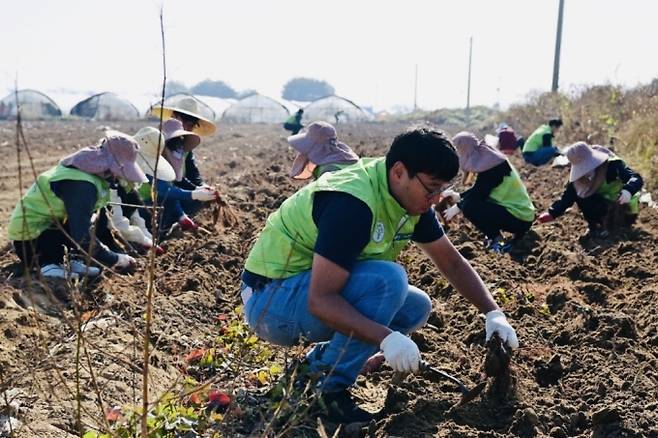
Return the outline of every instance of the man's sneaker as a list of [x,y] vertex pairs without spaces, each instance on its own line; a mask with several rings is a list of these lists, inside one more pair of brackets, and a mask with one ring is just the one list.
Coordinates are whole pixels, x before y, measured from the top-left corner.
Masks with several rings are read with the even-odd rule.
[[511,243],[507,243],[503,241],[501,237],[491,239],[486,239],[484,244],[486,249],[488,249],[495,253],[501,254],[508,253],[511,251],[513,247]]
[[68,278],[74,280],[78,279],[79,275],[76,273],[67,271],[62,265],[56,264],[49,264],[42,267],[40,271],[42,276],[50,278],[55,278],[64,279]]
[[509,253],[512,249],[512,244],[510,243],[506,243],[502,241],[497,241],[493,243],[492,243],[490,247],[489,248],[492,252],[502,254]]
[[98,267],[94,267],[85,265],[82,261],[76,260],[70,260],[70,267],[72,272],[81,275],[90,277],[94,277],[99,275],[101,271]]
[[367,423],[374,419],[374,415],[358,407],[347,389],[335,392],[323,392],[320,397],[322,407],[326,410],[326,419],[331,422],[337,424]]

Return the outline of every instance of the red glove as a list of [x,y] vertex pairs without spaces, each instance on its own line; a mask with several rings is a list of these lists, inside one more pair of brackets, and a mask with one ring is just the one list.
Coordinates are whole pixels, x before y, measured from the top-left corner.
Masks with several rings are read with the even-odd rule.
[[551,214],[547,212],[544,212],[539,215],[538,220],[539,223],[545,223],[553,221],[555,219]]
[[198,229],[198,225],[193,222],[187,215],[184,215],[184,216],[180,218],[178,222],[180,226],[183,231],[195,231]]
[[[156,256],[159,256],[164,254],[165,253],[165,249],[161,246],[160,245],[156,245],[155,248],[155,252]],[[151,246],[148,246],[144,245],[143,248],[147,251],[151,250]]]

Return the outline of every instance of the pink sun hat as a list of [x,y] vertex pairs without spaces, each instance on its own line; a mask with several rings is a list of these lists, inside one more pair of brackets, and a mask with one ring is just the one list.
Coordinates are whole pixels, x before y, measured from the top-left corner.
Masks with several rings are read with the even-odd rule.
[[356,162],[359,158],[357,154],[346,144],[337,140],[337,134],[335,129],[331,124],[321,121],[317,121],[308,125],[305,132],[288,137],[288,142],[298,153],[294,160],[289,173],[292,178],[299,179],[306,179],[310,178],[315,167],[327,164],[351,164]]
[[566,151],[566,156],[571,164],[571,168],[570,172],[569,181],[574,182],[595,169],[608,160],[612,154],[608,149],[601,146],[594,146],[590,147],[586,142],[577,142],[569,147]]

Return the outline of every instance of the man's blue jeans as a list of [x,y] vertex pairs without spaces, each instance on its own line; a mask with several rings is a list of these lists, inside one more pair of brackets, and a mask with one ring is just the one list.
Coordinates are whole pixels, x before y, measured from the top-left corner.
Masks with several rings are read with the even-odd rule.
[[[353,384],[368,358],[378,351],[379,347],[333,330],[311,314],[308,307],[308,294],[311,272],[307,271],[286,279],[273,281],[254,293],[245,305],[245,316],[249,325],[260,338],[275,344],[289,346],[298,344],[302,339],[318,343],[306,356],[313,371],[330,371],[323,382],[323,390],[329,392],[341,390]],[[399,264],[385,261],[365,261],[356,263],[342,292],[342,297],[367,318],[406,334],[418,329],[426,323],[431,310],[431,301],[426,293],[408,284],[406,272]]]
[[548,147],[541,147],[537,150],[533,152],[527,152],[523,153],[524,160],[528,163],[536,166],[540,166],[548,163],[551,159],[560,154],[558,148],[554,146]]

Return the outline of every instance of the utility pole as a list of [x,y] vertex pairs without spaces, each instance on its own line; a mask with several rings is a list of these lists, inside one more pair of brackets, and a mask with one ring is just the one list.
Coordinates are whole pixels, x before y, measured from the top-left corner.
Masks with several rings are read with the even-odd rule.
[[473,39],[471,35],[469,42],[469,61],[468,68],[467,91],[466,114],[467,123],[470,123],[470,97],[471,79],[472,57]]
[[551,91],[554,93],[558,91],[559,74],[560,58],[561,44],[562,30],[563,20],[564,0],[559,0],[559,8],[557,26],[556,39],[554,59],[553,74],[552,87]]
[[414,112],[418,111],[417,110],[417,92],[418,72],[418,66],[416,63],[415,67],[415,71],[414,90]]

